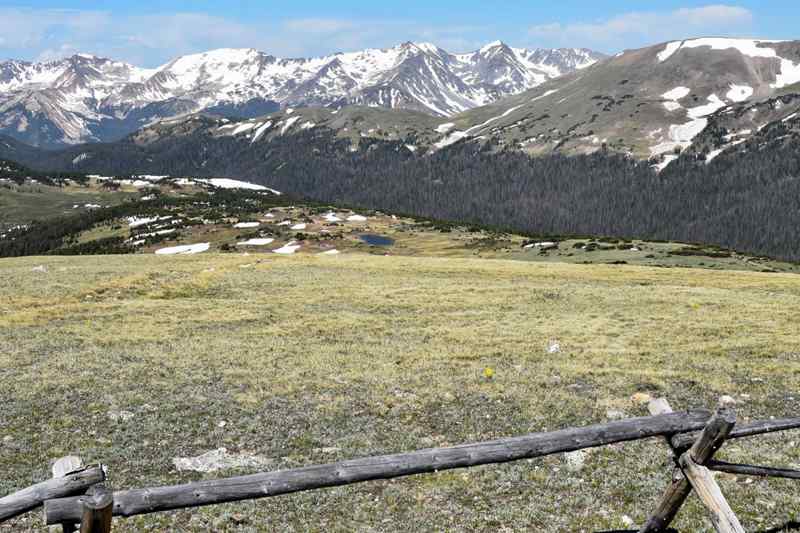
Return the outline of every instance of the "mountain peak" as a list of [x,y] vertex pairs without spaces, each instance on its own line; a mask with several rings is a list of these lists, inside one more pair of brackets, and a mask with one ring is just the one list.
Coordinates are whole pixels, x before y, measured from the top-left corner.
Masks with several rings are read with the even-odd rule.
[[408,49],[414,49],[429,53],[435,53],[439,51],[439,48],[435,45],[431,43],[427,42],[417,42],[407,41],[401,45],[401,48]]
[[495,41],[489,43],[482,47],[479,51],[480,53],[484,53],[494,49],[497,48],[503,47],[507,47],[507,46],[503,41],[499,40],[495,40]]
[[[56,146],[91,140],[113,140],[120,135],[132,132],[140,124],[210,109],[246,119],[285,107],[358,105],[404,109],[446,117],[532,88],[552,78],[571,71],[573,61],[562,61],[552,67],[525,57],[499,40],[484,47],[485,53],[452,54],[432,43],[408,41],[390,48],[364,50],[306,58],[277,58],[252,48],[222,48],[180,56],[155,69],[144,69],[86,53],[49,63],[13,63],[0,65],[0,134],[7,133],[20,140],[44,146]],[[23,96],[29,104],[18,104]],[[40,109],[48,109],[45,115],[38,114]]]

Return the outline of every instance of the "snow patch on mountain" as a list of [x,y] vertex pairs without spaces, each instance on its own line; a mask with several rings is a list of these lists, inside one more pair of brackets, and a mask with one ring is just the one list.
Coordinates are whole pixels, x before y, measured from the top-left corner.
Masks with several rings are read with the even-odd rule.
[[742,39],[710,38],[701,38],[682,42],[681,48],[690,48],[709,47],[713,50],[720,50],[735,49],[744,55],[755,58],[779,59],[781,68],[772,87],[778,89],[800,82],[800,63],[796,64],[790,60],[779,56],[775,49],[769,46],[780,43],[785,41]]
[[659,53],[657,57],[660,62],[664,62],[677,52],[681,47],[683,43],[682,41],[677,41],[668,43],[663,51]]
[[709,115],[727,106],[716,94],[711,94],[707,99],[710,103],[688,109],[688,114],[691,118],[698,119]]
[[[498,41],[466,54],[452,54],[430,43],[405,43],[388,49],[373,49],[313,58],[281,59],[253,49],[221,49],[181,56],[156,69],[142,69],[125,63],[82,54],[54,62],[34,63],[11,61],[0,63],[0,130],[29,142],[55,145],[108,140],[110,135],[118,136],[120,123],[132,132],[141,125],[210,109],[224,114],[242,107],[243,117],[264,115],[280,107],[361,105],[411,109],[445,117],[528,90],[552,78],[593,64],[603,56],[585,49],[514,49]],[[48,133],[44,141],[36,133],[40,130]]]
[[691,89],[685,87],[679,86],[663,94],[662,97],[665,99],[675,101],[683,99],[691,93]]
[[740,102],[748,100],[754,93],[754,89],[752,87],[745,85],[741,85],[731,84],[730,89],[726,95],[727,99],[733,102]]

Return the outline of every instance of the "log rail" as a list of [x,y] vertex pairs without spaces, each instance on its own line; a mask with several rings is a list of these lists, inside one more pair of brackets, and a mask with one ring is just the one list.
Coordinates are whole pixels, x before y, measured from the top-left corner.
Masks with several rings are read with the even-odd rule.
[[783,469],[732,464],[714,460],[713,455],[726,440],[800,428],[800,418],[771,420],[735,426],[735,414],[725,409],[714,414],[707,410],[672,412],[666,400],[657,400],[650,406],[651,416],[464,445],[357,459],[322,465],[162,487],[112,491],[102,485],[106,474],[100,466],[86,468],[36,485],[0,499],[0,522],[44,505],[46,525],[62,525],[67,532],[79,523],[82,531],[105,533],[111,529],[111,515],[123,517],[260,498],[381,479],[388,479],[452,469],[509,462],[659,436],[665,439],[673,453],[677,467],[674,479],[658,509],[641,531],[662,531],[666,529],[693,488],[706,507],[717,530],[724,532],[744,531],[709,472],[714,470],[769,477],[800,478],[800,473]]

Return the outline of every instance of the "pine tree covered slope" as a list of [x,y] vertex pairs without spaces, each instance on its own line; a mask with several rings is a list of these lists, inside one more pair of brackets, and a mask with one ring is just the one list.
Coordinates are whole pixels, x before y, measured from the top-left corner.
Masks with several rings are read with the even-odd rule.
[[755,134],[747,143],[725,152],[709,163],[700,154],[688,153],[658,175],[648,163],[605,151],[579,156],[551,155],[537,158],[490,143],[476,144],[464,141],[422,156],[407,148],[408,140],[361,139],[355,151],[350,139],[338,137],[336,131],[320,127],[255,143],[247,137],[215,135],[216,126],[190,128],[182,135],[165,135],[145,144],[130,139],[121,143],[89,145],[58,152],[42,152],[23,162],[39,168],[71,168],[79,157],[81,171],[122,176],[131,173],[197,176],[225,176],[245,179],[307,198],[450,220],[470,221],[528,232],[558,234],[594,234],[708,243],[789,260],[800,260],[800,245],[795,231],[800,224],[800,144],[794,132],[797,121],[781,121]]

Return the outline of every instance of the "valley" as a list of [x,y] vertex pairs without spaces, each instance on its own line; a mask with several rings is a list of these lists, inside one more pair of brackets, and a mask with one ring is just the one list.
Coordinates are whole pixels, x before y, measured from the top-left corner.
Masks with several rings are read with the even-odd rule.
[[544,234],[521,234],[486,226],[395,215],[368,209],[345,209],[286,196],[264,187],[234,180],[174,178],[145,176],[122,179],[94,176],[79,184],[69,179],[58,187],[28,180],[19,185],[0,184],[0,205],[11,204],[17,208],[4,210],[0,228],[0,256],[38,254],[74,255],[93,254],[154,254],[163,255],[225,252],[257,256],[307,254],[332,255],[358,253],[404,257],[438,257],[517,260],[532,262],[627,265],[800,273],[800,265],[707,245],[609,237]]

